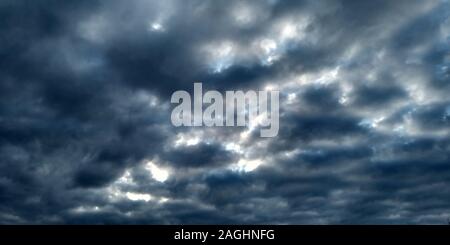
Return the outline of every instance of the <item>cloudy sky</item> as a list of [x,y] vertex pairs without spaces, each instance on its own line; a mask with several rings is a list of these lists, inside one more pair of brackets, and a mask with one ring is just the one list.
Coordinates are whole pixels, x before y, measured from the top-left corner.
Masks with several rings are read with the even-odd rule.
[[[0,223],[7,224],[338,224],[444,224],[450,215],[450,4],[448,0],[305,1],[262,0],[258,1],[144,0],[122,1],[40,1],[0,0]],[[261,90],[272,88],[280,91],[280,131],[276,138],[261,138],[258,131],[242,127],[174,127],[170,122],[170,96],[176,90],[192,90],[194,82],[202,82],[205,89],[228,90]]]

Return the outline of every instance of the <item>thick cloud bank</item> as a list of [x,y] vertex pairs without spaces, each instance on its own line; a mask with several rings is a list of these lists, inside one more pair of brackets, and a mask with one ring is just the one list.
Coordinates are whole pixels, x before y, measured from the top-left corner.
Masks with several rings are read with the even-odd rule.
[[[450,2],[445,0],[423,1],[402,0],[332,1],[292,1],[270,0],[255,1],[145,0],[123,1],[40,1],[0,0],[0,223],[9,224],[135,223],[146,224],[311,224],[444,224],[450,214]],[[262,90],[272,88],[280,91],[280,131],[276,138],[259,138],[259,130],[240,127],[173,127],[170,121],[170,95],[177,90],[192,90],[194,82],[202,82],[205,89],[228,90]]]

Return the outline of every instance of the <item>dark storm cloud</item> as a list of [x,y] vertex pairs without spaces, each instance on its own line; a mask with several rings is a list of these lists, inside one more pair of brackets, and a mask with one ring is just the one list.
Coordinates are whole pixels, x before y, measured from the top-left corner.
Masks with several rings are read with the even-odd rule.
[[[0,223],[131,224],[275,223],[280,224],[341,223],[362,224],[385,223],[443,223],[449,214],[449,122],[450,10],[448,1],[195,1],[5,1],[0,5]],[[269,85],[280,90],[280,130],[278,137],[265,139],[244,128],[176,128],[170,125],[170,94],[178,89],[192,91],[194,82],[203,82],[204,89],[231,90],[245,89],[260,90]]]
[[323,86],[319,87],[315,86],[305,87],[301,95],[302,103],[307,104],[309,109],[316,109],[320,111],[324,109],[331,110],[342,108],[339,104],[339,88],[336,86]]
[[180,167],[196,167],[194,166],[203,167],[212,166],[216,164],[222,164],[231,162],[233,159],[233,154],[227,151],[220,145],[198,144],[194,146],[189,146],[175,149],[165,153],[163,159],[168,161],[175,165],[177,165]]
[[351,116],[346,116],[342,114],[330,115],[325,116],[321,114],[314,114],[305,116],[292,114],[290,118],[284,118],[286,126],[286,130],[279,133],[287,138],[296,138],[304,140],[309,140],[333,138],[346,137],[354,135],[364,134],[365,129],[359,126],[358,124],[360,120]]
[[[354,102],[356,106],[383,106],[394,102],[399,99],[406,97],[407,95],[402,87],[392,86],[388,86],[384,87],[380,86],[370,86],[364,85],[358,88],[357,88],[355,93],[357,96]],[[388,79],[385,83],[390,83]]]

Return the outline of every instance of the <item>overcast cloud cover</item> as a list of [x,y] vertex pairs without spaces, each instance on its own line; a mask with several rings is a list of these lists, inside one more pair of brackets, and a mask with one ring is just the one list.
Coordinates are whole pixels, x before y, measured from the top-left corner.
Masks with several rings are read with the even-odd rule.
[[[40,1],[0,0],[0,223],[7,224],[224,224],[444,224],[450,214],[450,2],[445,0],[290,1],[274,0],[248,1],[152,0],[112,1]],[[231,90],[263,90],[270,87],[280,91],[280,131],[276,138],[259,138],[259,129],[251,130],[241,127],[173,127],[170,122],[170,95],[177,90],[193,90],[193,82],[203,82],[204,89]]]

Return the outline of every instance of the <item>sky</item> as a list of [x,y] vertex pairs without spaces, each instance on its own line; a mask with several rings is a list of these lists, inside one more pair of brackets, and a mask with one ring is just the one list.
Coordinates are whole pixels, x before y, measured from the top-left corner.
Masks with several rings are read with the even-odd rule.
[[[450,214],[450,2],[446,0],[285,1],[281,0],[244,1],[232,0],[211,0],[51,1],[0,0],[0,224],[446,224]],[[174,127],[170,120],[172,93],[178,90],[192,91],[194,82],[201,82],[205,90],[258,90],[272,89],[280,91],[279,135],[272,138],[260,138],[258,129],[239,127]]]

